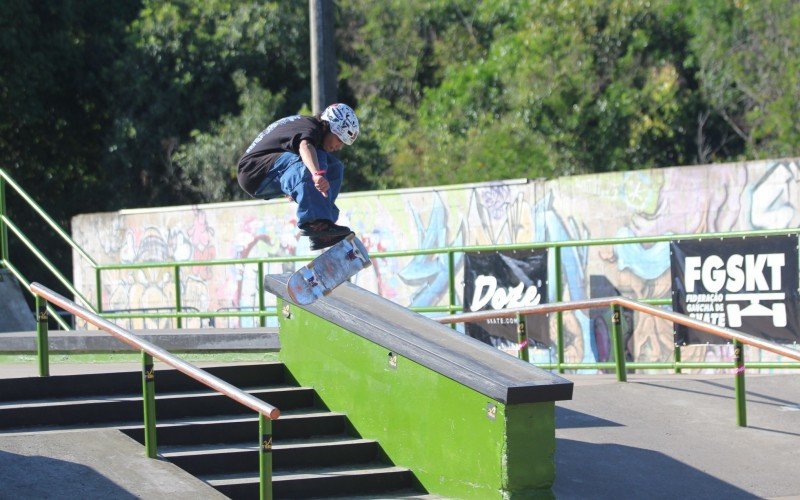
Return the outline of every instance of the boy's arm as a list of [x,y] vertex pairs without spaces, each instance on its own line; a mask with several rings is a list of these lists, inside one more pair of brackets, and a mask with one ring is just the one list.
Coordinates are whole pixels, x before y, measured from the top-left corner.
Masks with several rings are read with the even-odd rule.
[[321,165],[315,148],[310,141],[303,139],[299,147],[299,154],[305,166],[312,173],[312,179],[317,190],[321,192],[326,198],[329,187],[328,180],[324,177],[325,169],[325,165]]

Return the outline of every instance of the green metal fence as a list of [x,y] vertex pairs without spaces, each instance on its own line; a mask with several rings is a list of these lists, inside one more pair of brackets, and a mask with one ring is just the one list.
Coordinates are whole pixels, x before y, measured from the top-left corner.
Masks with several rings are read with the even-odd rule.
[[[39,261],[46,266],[60,283],[70,291],[83,306],[107,319],[170,319],[175,321],[178,328],[182,328],[186,318],[258,318],[260,326],[265,326],[268,317],[276,317],[278,313],[274,307],[267,307],[263,279],[265,266],[272,264],[308,262],[311,256],[293,256],[195,261],[118,264],[99,264],[78,245],[25,191],[0,168],[0,246],[2,263],[28,288],[29,284],[11,261],[8,251],[8,230],[14,233]],[[785,229],[622,238],[599,239],[580,241],[535,242],[485,246],[467,246],[382,252],[373,253],[375,259],[403,258],[425,255],[446,255],[448,263],[448,290],[447,305],[414,307],[415,312],[453,314],[461,311],[456,284],[456,256],[471,252],[501,251],[506,252],[539,249],[548,249],[555,270],[552,303],[562,302],[564,294],[562,256],[563,249],[596,246],[640,245],[682,240],[712,239],[800,234],[800,228]],[[188,311],[182,302],[181,273],[183,268],[203,266],[257,266],[258,311]],[[8,216],[5,208],[6,186],[10,187],[94,270],[95,284],[95,296],[93,302],[83,296],[66,277],[61,274],[31,240],[24,235]],[[103,273],[125,270],[171,269],[173,278],[175,301],[170,311],[154,312],[104,312],[103,295]],[[555,363],[536,364],[541,367],[561,371],[579,369],[614,369],[614,362],[584,363],[566,363],[564,347],[564,324],[561,310],[555,314],[557,359]],[[669,369],[678,373],[682,369],[696,368],[723,369],[734,368],[731,363],[682,363],[680,347],[676,346],[673,362],[656,362],[628,363],[628,367],[634,369]],[[797,363],[765,362],[752,362],[749,367],[774,369],[799,367]],[[671,305],[671,299],[663,297],[638,298],[638,301],[652,305]],[[66,331],[70,326],[51,311],[52,315]]]

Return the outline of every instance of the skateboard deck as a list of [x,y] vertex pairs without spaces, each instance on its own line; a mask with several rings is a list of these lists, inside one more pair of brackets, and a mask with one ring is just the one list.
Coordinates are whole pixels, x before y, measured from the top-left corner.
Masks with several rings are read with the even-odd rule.
[[301,305],[307,305],[328,294],[338,286],[356,274],[361,270],[371,265],[371,260],[364,246],[354,233],[350,233],[346,238],[329,248],[309,263],[293,273],[287,284],[287,290],[289,295],[294,302]]

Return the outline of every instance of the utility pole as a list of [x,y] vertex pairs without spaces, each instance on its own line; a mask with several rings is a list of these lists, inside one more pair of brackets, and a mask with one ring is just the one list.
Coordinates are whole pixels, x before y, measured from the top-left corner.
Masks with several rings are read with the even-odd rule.
[[309,0],[311,65],[312,113],[317,114],[336,101],[337,97],[337,76],[334,41],[333,10],[333,0]]

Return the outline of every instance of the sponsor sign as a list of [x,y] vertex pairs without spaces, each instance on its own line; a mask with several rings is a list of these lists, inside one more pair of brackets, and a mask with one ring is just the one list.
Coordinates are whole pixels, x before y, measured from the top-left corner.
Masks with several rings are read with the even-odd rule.
[[[735,329],[764,339],[782,343],[799,342],[798,293],[798,237],[782,236],[671,241],[672,303],[674,311],[714,325]],[[681,325],[675,325],[675,344],[728,343],[726,339],[697,331]]]
[[[515,308],[547,303],[547,249],[504,252],[471,252],[465,254],[464,287],[464,311],[469,312]],[[469,335],[496,347],[507,349],[516,349],[518,338],[516,318],[498,318],[480,322],[466,323],[465,332]],[[530,345],[550,346],[547,315],[532,315],[526,317],[526,331]]]

